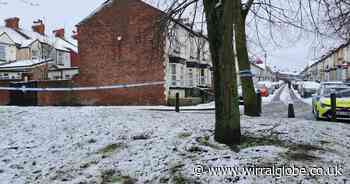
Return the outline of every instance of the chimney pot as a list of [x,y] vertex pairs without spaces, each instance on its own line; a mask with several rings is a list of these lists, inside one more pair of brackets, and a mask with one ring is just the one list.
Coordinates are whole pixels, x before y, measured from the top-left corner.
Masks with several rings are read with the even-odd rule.
[[73,35],[72,38],[76,40],[78,40],[79,35],[78,32],[79,31],[73,31]]
[[19,23],[20,19],[17,17],[11,17],[13,18],[9,18],[5,20],[5,23],[6,27],[18,30],[19,28]]
[[45,25],[44,25],[42,20],[38,19],[38,20],[33,22],[33,26],[32,27],[33,31],[38,33],[42,35],[45,35]]
[[53,31],[53,32],[55,35],[55,37],[58,37],[64,39],[65,37],[65,30],[63,27],[62,29],[58,29]]

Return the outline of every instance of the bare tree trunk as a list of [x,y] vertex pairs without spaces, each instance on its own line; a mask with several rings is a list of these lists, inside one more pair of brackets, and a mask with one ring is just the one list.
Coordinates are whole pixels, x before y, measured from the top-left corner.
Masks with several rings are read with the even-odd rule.
[[253,81],[248,53],[247,45],[246,40],[246,32],[245,25],[246,15],[243,14],[241,7],[241,0],[233,0],[234,2],[233,15],[234,13],[234,20],[233,22],[235,26],[234,29],[235,34],[236,50],[238,59],[238,63],[240,71],[244,71],[241,74],[241,80],[242,88],[244,103],[244,111],[245,115],[252,116],[258,116],[260,115],[258,111],[257,104],[257,98]]
[[233,0],[223,0],[223,5],[217,4],[217,1],[211,0],[203,0],[204,4],[204,7],[207,19],[207,25],[210,48],[214,70],[215,101],[216,111],[215,140],[222,143],[230,145],[240,143],[241,130],[240,129],[240,116],[238,100],[236,74],[234,61],[233,42]]

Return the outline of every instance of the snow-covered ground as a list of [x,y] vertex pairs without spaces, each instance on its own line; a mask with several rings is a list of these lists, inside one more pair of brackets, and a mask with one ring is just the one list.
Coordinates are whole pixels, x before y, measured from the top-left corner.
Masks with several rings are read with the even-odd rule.
[[302,101],[307,104],[311,105],[312,107],[312,99],[313,97],[306,98],[302,98],[300,94],[298,92],[298,90],[297,92],[294,88],[293,90],[294,94]]
[[293,101],[290,95],[290,92],[288,87],[287,86],[283,88],[280,96],[280,100],[287,105],[291,103],[293,103]]
[[[347,183],[350,179],[350,125],[338,123],[305,121],[301,120],[254,118],[242,117],[242,131],[244,139],[241,147],[231,148],[217,143],[213,140],[214,120],[214,111],[205,111],[177,113],[173,112],[140,110],[130,108],[110,107],[0,107],[0,114],[0,184],[16,184],[33,183],[46,184],[65,183],[73,184],[136,183],[239,183],[243,184],[278,183]],[[232,177],[228,176],[210,176],[206,174],[199,176],[195,175],[193,171],[198,163],[207,167],[213,166],[262,167],[279,167],[291,165],[298,167],[321,167],[326,168],[339,165],[342,169],[343,176],[300,176],[293,177],[261,176],[257,177],[251,176]]]

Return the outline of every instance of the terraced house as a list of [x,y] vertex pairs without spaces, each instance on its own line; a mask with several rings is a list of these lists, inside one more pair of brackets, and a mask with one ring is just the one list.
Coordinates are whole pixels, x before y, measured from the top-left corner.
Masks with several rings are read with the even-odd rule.
[[35,21],[31,30],[22,29],[20,26],[20,19],[16,17],[5,20],[5,26],[0,27],[0,81],[29,81],[52,80],[70,80],[79,73],[78,69],[73,62],[77,62],[77,57],[78,51],[76,45],[66,40],[64,36],[64,30],[62,29],[55,31],[55,37],[48,37],[45,32],[45,26],[41,20]]
[[203,91],[209,90],[212,85],[212,65],[207,38],[200,33],[191,30],[186,24],[186,20],[172,20],[168,29],[162,30],[165,26],[160,23],[161,18],[165,15],[162,11],[140,0],[108,0],[99,7],[93,13],[83,20],[77,25],[78,31],[78,38],[80,58],[80,67],[79,84],[82,86],[102,86],[119,84],[150,83],[164,80],[164,84],[140,87],[136,89],[126,89],[123,91],[107,91],[102,95],[91,95],[90,100],[96,104],[149,104],[153,105],[170,103],[178,92],[181,98],[184,103],[198,103],[202,101]]
[[304,69],[301,74],[306,80],[325,81],[350,81],[350,43],[345,43],[347,44],[343,44],[337,48],[330,51],[326,54],[320,59]]

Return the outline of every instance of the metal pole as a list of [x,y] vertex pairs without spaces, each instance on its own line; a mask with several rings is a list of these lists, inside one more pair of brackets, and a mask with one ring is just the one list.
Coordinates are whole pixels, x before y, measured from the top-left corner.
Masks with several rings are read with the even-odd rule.
[[260,116],[262,112],[262,99],[260,90],[258,90],[257,93],[257,111],[259,115]]
[[175,107],[175,111],[178,112],[180,112],[180,104],[179,93],[176,93]]
[[331,120],[332,122],[336,122],[337,121],[336,114],[336,94],[332,93],[331,96]]
[[294,105],[293,104],[289,104],[288,109],[288,118],[295,118]]

